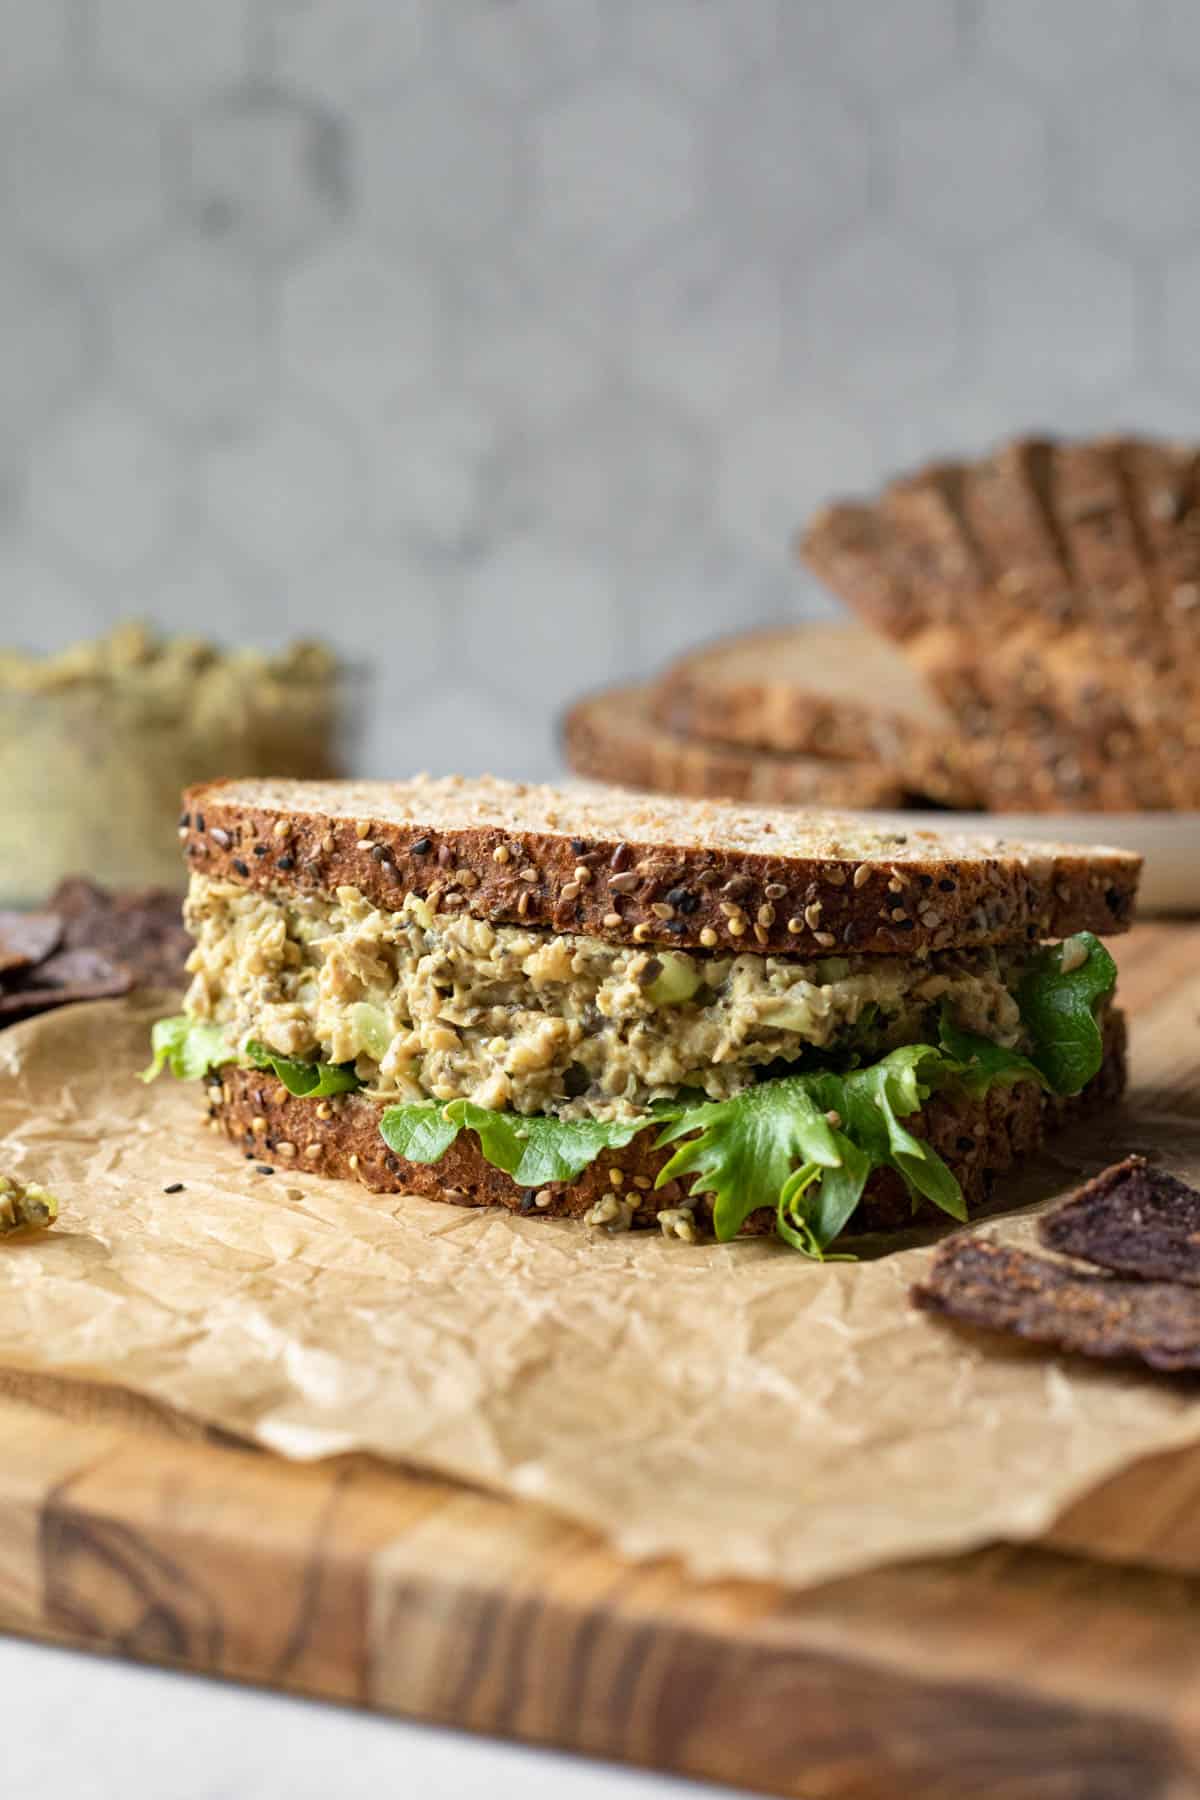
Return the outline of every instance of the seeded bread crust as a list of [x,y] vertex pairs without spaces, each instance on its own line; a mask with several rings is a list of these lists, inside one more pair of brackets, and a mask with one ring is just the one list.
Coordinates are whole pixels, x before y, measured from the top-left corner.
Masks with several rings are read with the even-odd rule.
[[909,792],[896,769],[878,760],[855,761],[778,752],[684,736],[656,721],[653,688],[629,686],[606,690],[577,702],[563,718],[563,742],[569,765],[582,777],[676,796],[746,801],[753,804],[890,807],[902,805]]
[[[981,704],[972,687],[986,688],[990,734],[1008,768],[1016,759],[1021,710],[1037,706],[1043,730],[1024,743],[1032,784],[1058,809],[1196,808],[1200,803],[1200,458],[1195,447],[1113,437],[1074,445],[1039,439],[1017,440],[976,462],[936,465],[890,485],[872,504],[842,503],[823,510],[807,527],[799,546],[807,561],[854,610],[897,641],[961,721]],[[977,682],[963,681],[963,668],[974,668]]]
[[1085,928],[1112,935],[1130,924],[1142,859],[1129,852],[884,829],[863,818],[674,801],[605,790],[573,791],[498,781],[420,778],[407,783],[226,781],[189,789],[179,830],[188,863],[205,876],[267,891],[326,893],[351,883],[382,909],[397,909],[409,892],[490,920],[591,935],[613,942],[814,956],[838,949],[909,956],[919,949],[966,948],[1065,936]]
[[[318,1102],[292,1097],[275,1078],[259,1071],[229,1067],[210,1086],[210,1116],[253,1160],[359,1182],[375,1193],[411,1194],[468,1207],[499,1206],[533,1216],[581,1218],[597,1202],[614,1195],[637,1204],[631,1222],[634,1227],[654,1227],[658,1210],[679,1207],[687,1199],[686,1182],[672,1181],[656,1192],[652,1182],[672,1151],[655,1151],[651,1129],[620,1150],[607,1150],[571,1184],[556,1183],[537,1192],[522,1189],[482,1158],[475,1135],[464,1131],[436,1165],[413,1164],[390,1153],[378,1132],[384,1104],[356,1095],[342,1095],[323,1104],[327,1117],[319,1117]],[[959,1178],[971,1213],[983,1206],[997,1176],[1039,1147],[1049,1133],[1072,1119],[1112,1105],[1125,1086],[1125,1027],[1123,1015],[1113,1010],[1106,1020],[1106,1053],[1102,1069],[1081,1095],[1067,1102],[1046,1096],[1031,1082],[993,1090],[983,1100],[954,1102],[935,1095],[918,1115],[905,1119],[906,1127],[930,1142]],[[872,1176],[854,1222],[859,1232],[890,1231],[936,1215],[932,1204],[924,1201],[915,1214],[905,1188],[889,1170]],[[753,1234],[774,1230],[774,1214],[764,1208],[751,1216],[745,1229]],[[710,1202],[702,1197],[694,1207],[697,1223],[709,1224]]]
[[651,692],[650,705],[656,721],[671,732],[754,750],[878,765],[892,771],[904,789],[950,806],[970,807],[978,803],[979,793],[961,762],[952,719],[914,669],[879,636],[854,625],[816,624],[731,636],[692,652],[674,663]]

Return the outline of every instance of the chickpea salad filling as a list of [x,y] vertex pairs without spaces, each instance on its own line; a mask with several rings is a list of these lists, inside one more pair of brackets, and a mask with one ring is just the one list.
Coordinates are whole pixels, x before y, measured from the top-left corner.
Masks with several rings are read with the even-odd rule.
[[850,1054],[866,1061],[934,1034],[944,1004],[957,1024],[1011,1049],[1028,1048],[1014,994],[1028,957],[991,951],[932,954],[924,962],[884,956],[829,957],[813,962],[758,955],[707,956],[489,923],[460,913],[436,914],[412,895],[398,912],[380,911],[349,886],[329,898],[268,894],[194,875],[184,918],[196,940],[185,1010],[192,1019],[223,1025],[233,1046],[250,1038],[285,1058],[351,1065],[370,1095],[411,1101],[467,1099],[484,1108],[571,1118],[630,1118],[685,1088],[719,1101],[741,1091],[773,1065]]
[[940,1088],[977,1096],[993,1085],[1029,1080],[1054,1093],[1078,1093],[1102,1062],[1101,1022],[1116,976],[1106,949],[1087,931],[1059,945],[814,959],[693,953],[489,922],[460,911],[439,913],[413,894],[395,911],[379,909],[351,885],[327,894],[263,890],[193,874],[184,919],[195,940],[184,1013],[155,1027],[152,1068],[194,1078],[232,1062],[273,1069],[290,1093],[311,1097],[355,1093],[379,1104],[381,1136],[397,1156],[435,1163],[463,1130],[476,1134],[483,1156],[525,1187],[570,1181],[598,1155],[652,1128],[673,1151],[658,1181],[691,1173],[694,1193],[713,1193],[716,1236],[733,1237],[752,1209],[774,1205],[780,1236],[807,1254],[821,1256],[846,1225],[873,1169],[891,1166],[913,1194],[962,1217],[960,1185],[934,1150],[900,1124]]

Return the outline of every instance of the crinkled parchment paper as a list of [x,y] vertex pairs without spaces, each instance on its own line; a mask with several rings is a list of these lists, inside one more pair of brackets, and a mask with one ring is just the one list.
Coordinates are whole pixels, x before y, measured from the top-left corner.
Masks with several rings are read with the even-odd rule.
[[[363,1449],[545,1503],[596,1527],[630,1555],[677,1554],[698,1572],[811,1581],[880,1561],[1039,1533],[1067,1501],[1135,1457],[1200,1435],[1200,1408],[1188,1387],[980,1342],[912,1311],[906,1293],[932,1253],[927,1244],[859,1263],[815,1267],[766,1241],[698,1249],[647,1233],[613,1238],[578,1226],[388,1197],[279,1168],[267,1178],[205,1125],[199,1088],[137,1083],[151,1014],[145,1006],[121,1002],[69,1008],[10,1031],[0,1039],[0,1169],[49,1183],[63,1200],[60,1226],[43,1238],[0,1248],[0,1364],[115,1380],[294,1458]],[[1174,1168],[1200,1175],[1200,1126],[1194,1118],[1162,1128],[1115,1119],[1073,1135],[1074,1158],[1029,1174],[1025,1192],[1044,1196],[1159,1132]],[[1019,1243],[1033,1240],[1028,1217],[988,1226]]]

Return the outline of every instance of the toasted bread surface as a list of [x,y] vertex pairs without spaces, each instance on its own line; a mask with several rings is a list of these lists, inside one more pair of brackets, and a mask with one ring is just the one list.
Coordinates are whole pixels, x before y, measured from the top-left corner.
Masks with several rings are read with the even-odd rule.
[[892,954],[1053,938],[1087,928],[1111,934],[1130,924],[1142,859],[1121,849],[1019,843],[977,835],[889,829],[857,816],[676,800],[604,789],[576,791],[500,781],[419,778],[405,783],[240,780],[212,783],[188,790],[180,830],[187,861],[197,872],[252,887],[327,893],[350,883],[386,910],[398,908],[410,892],[491,920],[601,936],[612,941],[812,956],[841,948]]

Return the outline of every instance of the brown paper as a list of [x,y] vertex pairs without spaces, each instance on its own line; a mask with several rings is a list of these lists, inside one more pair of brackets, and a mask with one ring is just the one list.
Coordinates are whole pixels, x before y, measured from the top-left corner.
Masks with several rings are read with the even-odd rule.
[[[1135,1457],[1200,1436],[1200,1414],[1187,1387],[968,1336],[912,1310],[906,1294],[932,1255],[928,1244],[857,1263],[815,1267],[770,1241],[694,1247],[646,1233],[612,1237],[576,1225],[389,1197],[280,1168],[264,1177],[206,1123],[198,1087],[137,1083],[151,1016],[144,1004],[119,1002],[64,1009],[0,1038],[0,1171],[48,1183],[63,1201],[59,1227],[41,1239],[0,1247],[0,1364],[115,1380],[291,1457],[309,1458],[359,1448],[539,1501],[596,1527],[629,1555],[676,1554],[699,1573],[812,1581],[880,1561],[1038,1534],[1070,1500]],[[1127,1150],[1161,1142],[1177,1172],[1200,1176],[1200,1120],[1152,1122],[1116,1118],[1073,1134],[1075,1160],[1028,1172],[1025,1192],[1047,1194]],[[1028,1216],[985,1226],[1015,1242],[1033,1242]]]

